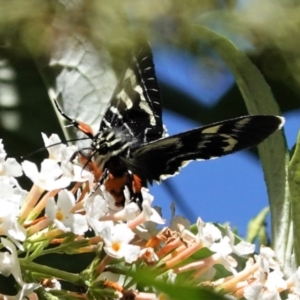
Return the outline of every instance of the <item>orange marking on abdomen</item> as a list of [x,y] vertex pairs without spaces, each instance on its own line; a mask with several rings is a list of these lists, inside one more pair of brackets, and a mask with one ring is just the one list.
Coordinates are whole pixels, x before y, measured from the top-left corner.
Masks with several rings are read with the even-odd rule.
[[142,185],[142,181],[140,177],[134,174],[133,173],[133,177],[132,188],[135,193],[139,193],[141,191]]
[[[114,197],[116,206],[124,206],[125,199],[124,194],[124,189],[125,185],[131,185],[132,191],[135,193],[140,193],[142,186],[142,181],[140,177],[136,174],[132,174],[132,180],[128,173],[124,172],[121,176],[115,177],[112,173],[108,173],[108,176],[104,182],[105,187],[107,192],[108,192]],[[103,172],[96,163],[89,161],[89,163],[87,158],[81,155],[79,157],[80,161],[83,165],[87,165],[87,169],[93,173],[95,177],[95,182],[99,181]]]
[[88,162],[87,167],[88,170],[93,173],[95,177],[95,181],[98,182],[103,172],[102,172],[97,164],[90,161],[90,162],[87,161],[89,160],[85,157],[81,155],[79,157],[80,161],[83,166]]
[[115,177],[110,173],[108,176],[108,177],[104,184],[106,189],[114,198],[116,202],[115,203],[116,206],[123,206],[125,200],[123,192],[124,188],[124,187],[128,182],[128,178],[126,174],[120,177]]

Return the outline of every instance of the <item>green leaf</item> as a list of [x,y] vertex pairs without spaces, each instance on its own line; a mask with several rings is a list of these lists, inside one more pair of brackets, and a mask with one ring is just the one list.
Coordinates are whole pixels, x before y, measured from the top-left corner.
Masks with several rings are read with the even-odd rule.
[[289,165],[288,179],[291,198],[292,212],[292,218],[294,226],[294,245],[296,264],[299,265],[300,263],[300,230],[299,232],[300,220],[299,216],[300,208],[300,132],[299,132],[295,150]]
[[269,211],[269,207],[265,207],[265,208],[261,210],[257,216],[249,221],[248,226],[247,236],[246,240],[251,243],[253,243],[258,237],[260,235],[261,229],[262,228],[264,227],[264,223],[266,218]]
[[[292,222],[290,218],[291,212],[290,200],[287,179],[287,169],[289,158],[289,154],[286,146],[286,142],[282,131],[278,131],[258,146],[259,153],[262,164],[268,192],[272,223],[272,232],[274,249],[277,257],[281,263],[285,272],[289,274],[294,264],[291,258],[293,250]],[[191,29],[200,37],[198,38],[207,41],[219,55],[223,58],[235,77],[238,86],[243,96],[249,113],[252,114],[274,114],[279,115],[280,113],[277,103],[275,101],[271,91],[260,72],[252,63],[248,57],[226,38],[207,28],[199,26],[195,26]]]
[[147,286],[151,286],[170,297],[170,299],[177,300],[187,299],[208,300],[206,299],[222,300],[227,299],[221,295],[217,293],[202,287],[198,287],[187,285],[177,284],[179,283],[172,284],[164,282],[160,280],[155,279],[152,273],[145,270],[138,270],[135,272],[129,271],[128,275],[133,277],[138,283]]

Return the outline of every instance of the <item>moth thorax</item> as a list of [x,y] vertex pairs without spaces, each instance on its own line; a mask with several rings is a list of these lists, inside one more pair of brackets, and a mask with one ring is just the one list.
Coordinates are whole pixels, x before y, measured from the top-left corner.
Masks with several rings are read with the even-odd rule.
[[95,137],[93,143],[92,141],[92,146],[95,151],[94,160],[102,167],[111,157],[122,155],[126,155],[131,144],[126,138],[124,134],[113,129],[109,129],[104,131],[99,132]]

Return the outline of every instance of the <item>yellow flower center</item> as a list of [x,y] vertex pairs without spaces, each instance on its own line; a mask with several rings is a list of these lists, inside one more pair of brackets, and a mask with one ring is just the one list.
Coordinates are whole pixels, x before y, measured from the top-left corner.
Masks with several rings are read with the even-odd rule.
[[59,210],[56,214],[56,219],[60,221],[62,221],[64,218],[64,214],[60,211]]
[[120,250],[121,246],[122,245],[118,242],[116,242],[112,244],[112,249],[117,252],[118,251]]

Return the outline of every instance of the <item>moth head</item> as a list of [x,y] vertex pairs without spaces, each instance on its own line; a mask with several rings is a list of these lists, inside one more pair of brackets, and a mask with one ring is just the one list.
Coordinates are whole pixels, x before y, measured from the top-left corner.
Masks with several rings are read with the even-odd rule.
[[113,129],[108,129],[98,133],[93,139],[92,146],[95,152],[95,159],[101,166],[112,157],[121,155],[127,153],[131,143],[127,140],[125,135],[118,131]]

